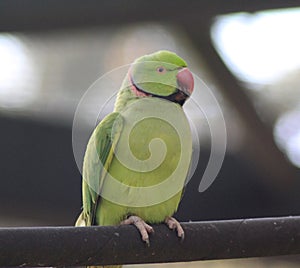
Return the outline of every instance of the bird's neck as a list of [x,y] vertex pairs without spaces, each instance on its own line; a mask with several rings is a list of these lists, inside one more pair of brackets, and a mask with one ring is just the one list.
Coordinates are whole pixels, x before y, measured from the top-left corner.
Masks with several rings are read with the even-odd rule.
[[121,90],[120,90],[117,96],[117,99],[114,106],[114,111],[116,112],[120,112],[127,106],[132,102],[138,99],[138,97],[133,94],[130,88],[125,88]]
[[140,97],[133,92],[131,82],[129,78],[129,74],[127,74],[122,84],[119,92],[117,96],[117,99],[115,103],[114,110],[116,112],[120,112],[128,105],[134,101],[135,101]]

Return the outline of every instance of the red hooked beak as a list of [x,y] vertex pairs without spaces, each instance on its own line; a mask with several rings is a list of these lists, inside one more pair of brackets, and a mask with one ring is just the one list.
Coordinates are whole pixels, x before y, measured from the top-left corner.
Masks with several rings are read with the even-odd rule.
[[176,77],[177,77],[177,83],[179,87],[179,89],[189,96],[192,94],[194,86],[194,79],[192,74],[189,70],[188,68],[183,68],[183,69],[179,71]]

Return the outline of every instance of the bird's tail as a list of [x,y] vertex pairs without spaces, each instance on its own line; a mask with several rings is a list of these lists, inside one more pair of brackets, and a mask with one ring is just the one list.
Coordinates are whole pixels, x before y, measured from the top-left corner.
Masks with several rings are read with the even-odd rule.
[[81,213],[76,221],[75,226],[78,227],[82,227],[87,226],[86,222],[83,216],[83,212],[81,212]]

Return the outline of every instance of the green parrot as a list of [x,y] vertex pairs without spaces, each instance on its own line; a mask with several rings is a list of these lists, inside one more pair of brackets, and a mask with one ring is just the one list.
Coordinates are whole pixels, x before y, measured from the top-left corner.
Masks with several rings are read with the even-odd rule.
[[[76,222],[76,226],[133,224],[139,231],[143,241],[149,245],[149,235],[154,232],[150,224],[164,222],[171,229],[175,229],[179,238],[184,239],[184,231],[178,221],[172,216],[178,207],[190,166],[192,154],[192,137],[190,127],[182,107],[192,93],[194,85],[193,75],[189,70],[185,61],[174,53],[169,51],[159,51],[139,58],[131,65],[118,93],[113,112],[105,117],[97,126],[91,136],[86,149],[83,163],[82,186],[83,210]],[[117,268],[122,266],[108,266]]]

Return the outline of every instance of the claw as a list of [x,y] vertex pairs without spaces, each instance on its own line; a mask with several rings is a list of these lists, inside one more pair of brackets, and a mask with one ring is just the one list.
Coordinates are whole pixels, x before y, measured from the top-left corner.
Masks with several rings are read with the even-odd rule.
[[141,235],[142,239],[147,245],[148,246],[150,246],[149,235],[150,233],[154,233],[154,229],[138,216],[130,216],[125,220],[121,222],[121,225],[134,225],[139,231]]
[[175,218],[171,217],[167,216],[169,217],[166,217],[165,222],[170,229],[173,230],[177,230],[177,236],[182,239],[180,240],[183,241],[184,239],[184,231],[181,225],[180,224]]

